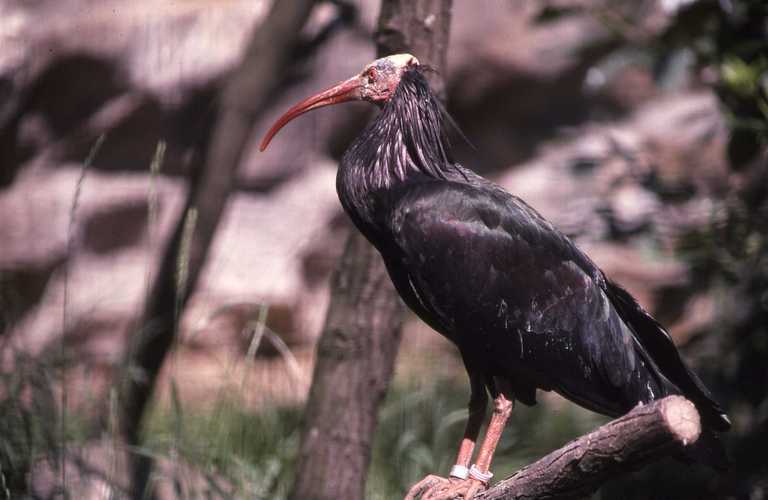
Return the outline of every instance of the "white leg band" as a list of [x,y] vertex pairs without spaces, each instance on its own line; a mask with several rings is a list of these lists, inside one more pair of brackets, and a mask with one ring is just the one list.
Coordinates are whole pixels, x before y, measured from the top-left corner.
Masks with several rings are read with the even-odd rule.
[[490,471],[486,472],[482,472],[474,463],[469,470],[469,476],[487,485],[490,480],[493,476],[493,475]]
[[469,469],[463,465],[455,464],[451,469],[449,476],[463,480],[468,478],[470,473]]

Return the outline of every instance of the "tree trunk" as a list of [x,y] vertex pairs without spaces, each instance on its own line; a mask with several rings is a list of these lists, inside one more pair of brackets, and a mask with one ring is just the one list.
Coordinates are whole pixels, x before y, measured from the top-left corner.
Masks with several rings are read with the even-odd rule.
[[308,402],[305,411],[306,419],[302,437],[297,477],[291,499],[355,499],[363,497],[364,481],[371,454],[371,444],[377,421],[377,412],[391,378],[399,341],[404,309],[392,286],[379,254],[359,233],[355,232],[348,239],[344,253],[332,281],[332,299],[325,326],[317,348],[317,360]]
[[[393,287],[378,252],[355,230],[348,238],[345,250],[332,281],[332,297],[324,329],[318,344],[316,365],[306,410],[295,483],[290,498],[297,500],[363,499],[378,410],[391,379],[400,338],[404,308]],[[379,56],[402,52],[411,52],[423,62],[438,70],[445,67],[451,0],[423,0],[411,1],[383,0],[376,38]],[[442,94],[444,83],[438,73],[431,77],[435,89]]]
[[378,56],[382,57],[387,55],[406,52],[415,55],[422,64],[433,68],[436,72],[427,74],[431,87],[441,99],[445,99],[445,80],[441,73],[446,70],[447,53],[450,29],[452,0],[382,0],[378,28],[375,36]]

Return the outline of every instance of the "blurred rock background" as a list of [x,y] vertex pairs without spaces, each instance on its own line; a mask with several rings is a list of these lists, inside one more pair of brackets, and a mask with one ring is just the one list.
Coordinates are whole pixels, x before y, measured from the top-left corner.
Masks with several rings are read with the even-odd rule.
[[[458,159],[519,195],[576,240],[609,275],[624,285],[664,323],[736,421],[730,438],[736,469],[720,479],[696,469],[686,478],[674,477],[678,498],[766,498],[768,470],[758,450],[768,442],[768,235],[768,157],[768,7],[761,1],[739,0],[525,1],[454,2],[447,75],[447,106],[471,143],[454,138]],[[56,497],[56,466],[51,458],[65,440],[79,450],[64,461],[80,482],[70,487],[74,498],[103,498],[103,491],[121,491],[121,464],[110,442],[110,427],[92,424],[114,398],[114,379],[166,242],[183,205],[187,182],[210,140],[218,91],[240,60],[250,36],[265,18],[271,2],[247,0],[121,1],[4,1],[0,5],[0,346],[2,439],[0,493]],[[208,490],[223,497],[281,498],[289,484],[299,416],[310,378],[314,346],[328,304],[328,281],[350,226],[336,199],[334,177],[339,156],[373,113],[365,104],[318,111],[288,126],[265,154],[255,146],[272,121],[298,99],[356,72],[372,59],[377,0],[318,2],[300,38],[312,49],[288,68],[288,82],[259,115],[222,222],[194,293],[179,319],[179,339],[162,372],[146,447],[184,490],[158,491],[165,498],[190,497]],[[464,409],[463,370],[453,348],[413,317],[407,323],[394,389],[385,409],[369,487],[370,498],[391,498],[424,472],[447,468]],[[520,411],[503,443],[508,458],[497,466],[498,477],[596,424],[595,418],[552,396],[543,402],[549,409]],[[663,490],[638,476],[604,489],[604,498],[649,498]],[[95,486],[83,464],[95,464],[102,482]],[[50,424],[64,414],[60,432]]]

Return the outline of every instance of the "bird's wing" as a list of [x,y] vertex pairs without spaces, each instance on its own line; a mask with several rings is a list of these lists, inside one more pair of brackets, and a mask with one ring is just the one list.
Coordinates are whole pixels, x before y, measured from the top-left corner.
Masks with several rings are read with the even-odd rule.
[[[411,185],[391,200],[387,223],[398,247],[389,251],[389,259],[398,261],[415,292],[429,323],[443,325],[465,356],[471,352],[491,363],[491,372],[519,368],[521,376],[530,376],[535,386],[556,390],[586,407],[608,414],[618,414],[664,390],[665,380],[648,362],[648,356],[605,293],[603,273],[563,235],[523,202],[493,187],[441,182]],[[492,351],[483,354],[484,347]]]

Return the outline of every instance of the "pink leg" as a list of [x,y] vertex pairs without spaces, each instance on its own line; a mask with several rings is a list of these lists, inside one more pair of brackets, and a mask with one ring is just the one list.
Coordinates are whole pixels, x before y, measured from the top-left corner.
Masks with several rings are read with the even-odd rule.
[[[484,474],[489,472],[494,453],[514,406],[513,400],[507,384],[502,379],[495,379],[495,383],[499,393],[494,399],[494,408],[483,443],[478,453],[475,467]],[[487,487],[487,483],[471,477],[463,480],[453,478],[448,480],[434,476],[429,476],[409,490],[406,500],[415,499],[420,492],[425,491],[420,498],[424,500],[447,500],[461,497],[468,500]],[[460,448],[456,464],[467,467],[471,460],[480,425],[475,419],[479,416],[480,423],[484,415],[484,404],[483,411],[481,415],[475,415],[471,412]]]
[[457,457],[456,464],[466,467],[469,467],[479,432],[485,418],[487,402],[488,399],[484,385],[480,382],[472,383],[472,390],[469,405],[469,415]]
[[[482,377],[470,376],[471,394],[469,404],[469,415],[462,440],[459,447],[456,464],[469,468],[476,442],[485,417],[486,408],[488,398]],[[415,500],[421,493],[421,498],[425,500],[446,489],[461,480],[454,478],[447,479],[436,475],[429,475],[410,488],[404,500]]]

